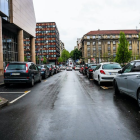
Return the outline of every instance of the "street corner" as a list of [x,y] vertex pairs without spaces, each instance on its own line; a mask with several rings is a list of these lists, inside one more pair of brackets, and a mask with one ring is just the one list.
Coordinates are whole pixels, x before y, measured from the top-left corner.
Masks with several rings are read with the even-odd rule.
[[7,99],[0,97],[0,108],[1,108],[8,105],[8,103],[9,103]]

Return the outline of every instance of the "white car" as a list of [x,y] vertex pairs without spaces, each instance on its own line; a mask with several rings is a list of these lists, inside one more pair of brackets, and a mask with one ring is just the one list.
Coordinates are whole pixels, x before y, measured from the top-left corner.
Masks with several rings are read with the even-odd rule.
[[68,70],[71,71],[72,71],[72,67],[71,66],[67,66],[66,68],[67,72]]
[[100,85],[101,85],[103,81],[104,82],[113,82],[114,77],[118,74],[118,71],[122,69],[119,63],[111,62],[103,62],[105,63],[100,63],[95,69],[93,72],[93,79],[99,82],[97,83]]
[[75,70],[80,70],[80,65],[76,65],[75,68]]

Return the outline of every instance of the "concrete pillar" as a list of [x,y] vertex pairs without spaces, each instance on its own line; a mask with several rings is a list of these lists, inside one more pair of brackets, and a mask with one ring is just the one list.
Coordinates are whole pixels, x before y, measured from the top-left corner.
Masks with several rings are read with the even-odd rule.
[[0,75],[3,75],[4,74],[3,65],[3,50],[2,37],[2,18],[0,16]]
[[35,38],[33,37],[30,38],[31,50],[31,61],[35,63],[36,65],[35,52]]
[[17,41],[18,45],[18,61],[20,62],[24,62],[24,41],[23,43],[24,39],[23,34],[23,30],[19,30],[18,33],[18,37]]

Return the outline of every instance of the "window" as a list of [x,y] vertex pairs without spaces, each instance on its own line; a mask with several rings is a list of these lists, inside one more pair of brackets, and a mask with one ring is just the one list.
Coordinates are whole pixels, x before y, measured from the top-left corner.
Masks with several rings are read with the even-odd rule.
[[110,46],[109,48],[108,46],[108,50],[111,50]]
[[93,42],[93,45],[95,45],[95,42]]
[[101,36],[99,34],[98,39],[101,39]]
[[110,44],[110,42],[109,40],[107,44]]
[[135,66],[133,67],[137,70],[135,71],[140,71],[140,62],[136,62]]
[[104,64],[102,67],[102,69],[121,69],[121,68],[120,64]]
[[87,39],[90,39],[90,36],[87,36]]
[[116,51],[116,46],[113,46],[113,50]]
[[90,47],[89,48],[88,46],[87,51],[90,51]]
[[96,49],[94,46],[93,50],[95,51]]
[[95,39],[95,36],[93,36],[93,39]]
[[107,38],[110,38],[110,35],[108,35]]
[[124,73],[130,72],[134,64],[134,62],[132,62],[130,63],[124,67],[123,72]]
[[114,38],[115,38],[115,35],[111,36]]
[[129,50],[132,50],[132,46],[129,46]]
[[88,57],[90,57],[90,53],[88,53]]
[[129,41],[129,44],[132,44],[132,41]]
[[99,47],[99,50],[102,50],[102,47]]
[[128,35],[130,39],[132,36],[132,35]]
[[98,45],[101,45],[101,41],[100,42],[99,40]]
[[90,42],[87,42],[87,45],[90,45]]
[[101,66],[102,65],[98,65],[95,69],[96,70],[98,70]]
[[113,40],[113,44],[116,44],[115,40],[114,42]]

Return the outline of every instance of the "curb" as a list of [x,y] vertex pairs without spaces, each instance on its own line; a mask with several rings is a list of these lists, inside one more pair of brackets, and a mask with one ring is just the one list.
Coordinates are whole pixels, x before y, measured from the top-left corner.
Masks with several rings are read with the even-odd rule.
[[0,108],[1,108],[8,105],[9,101],[8,103],[8,100],[1,97],[0,98]]

